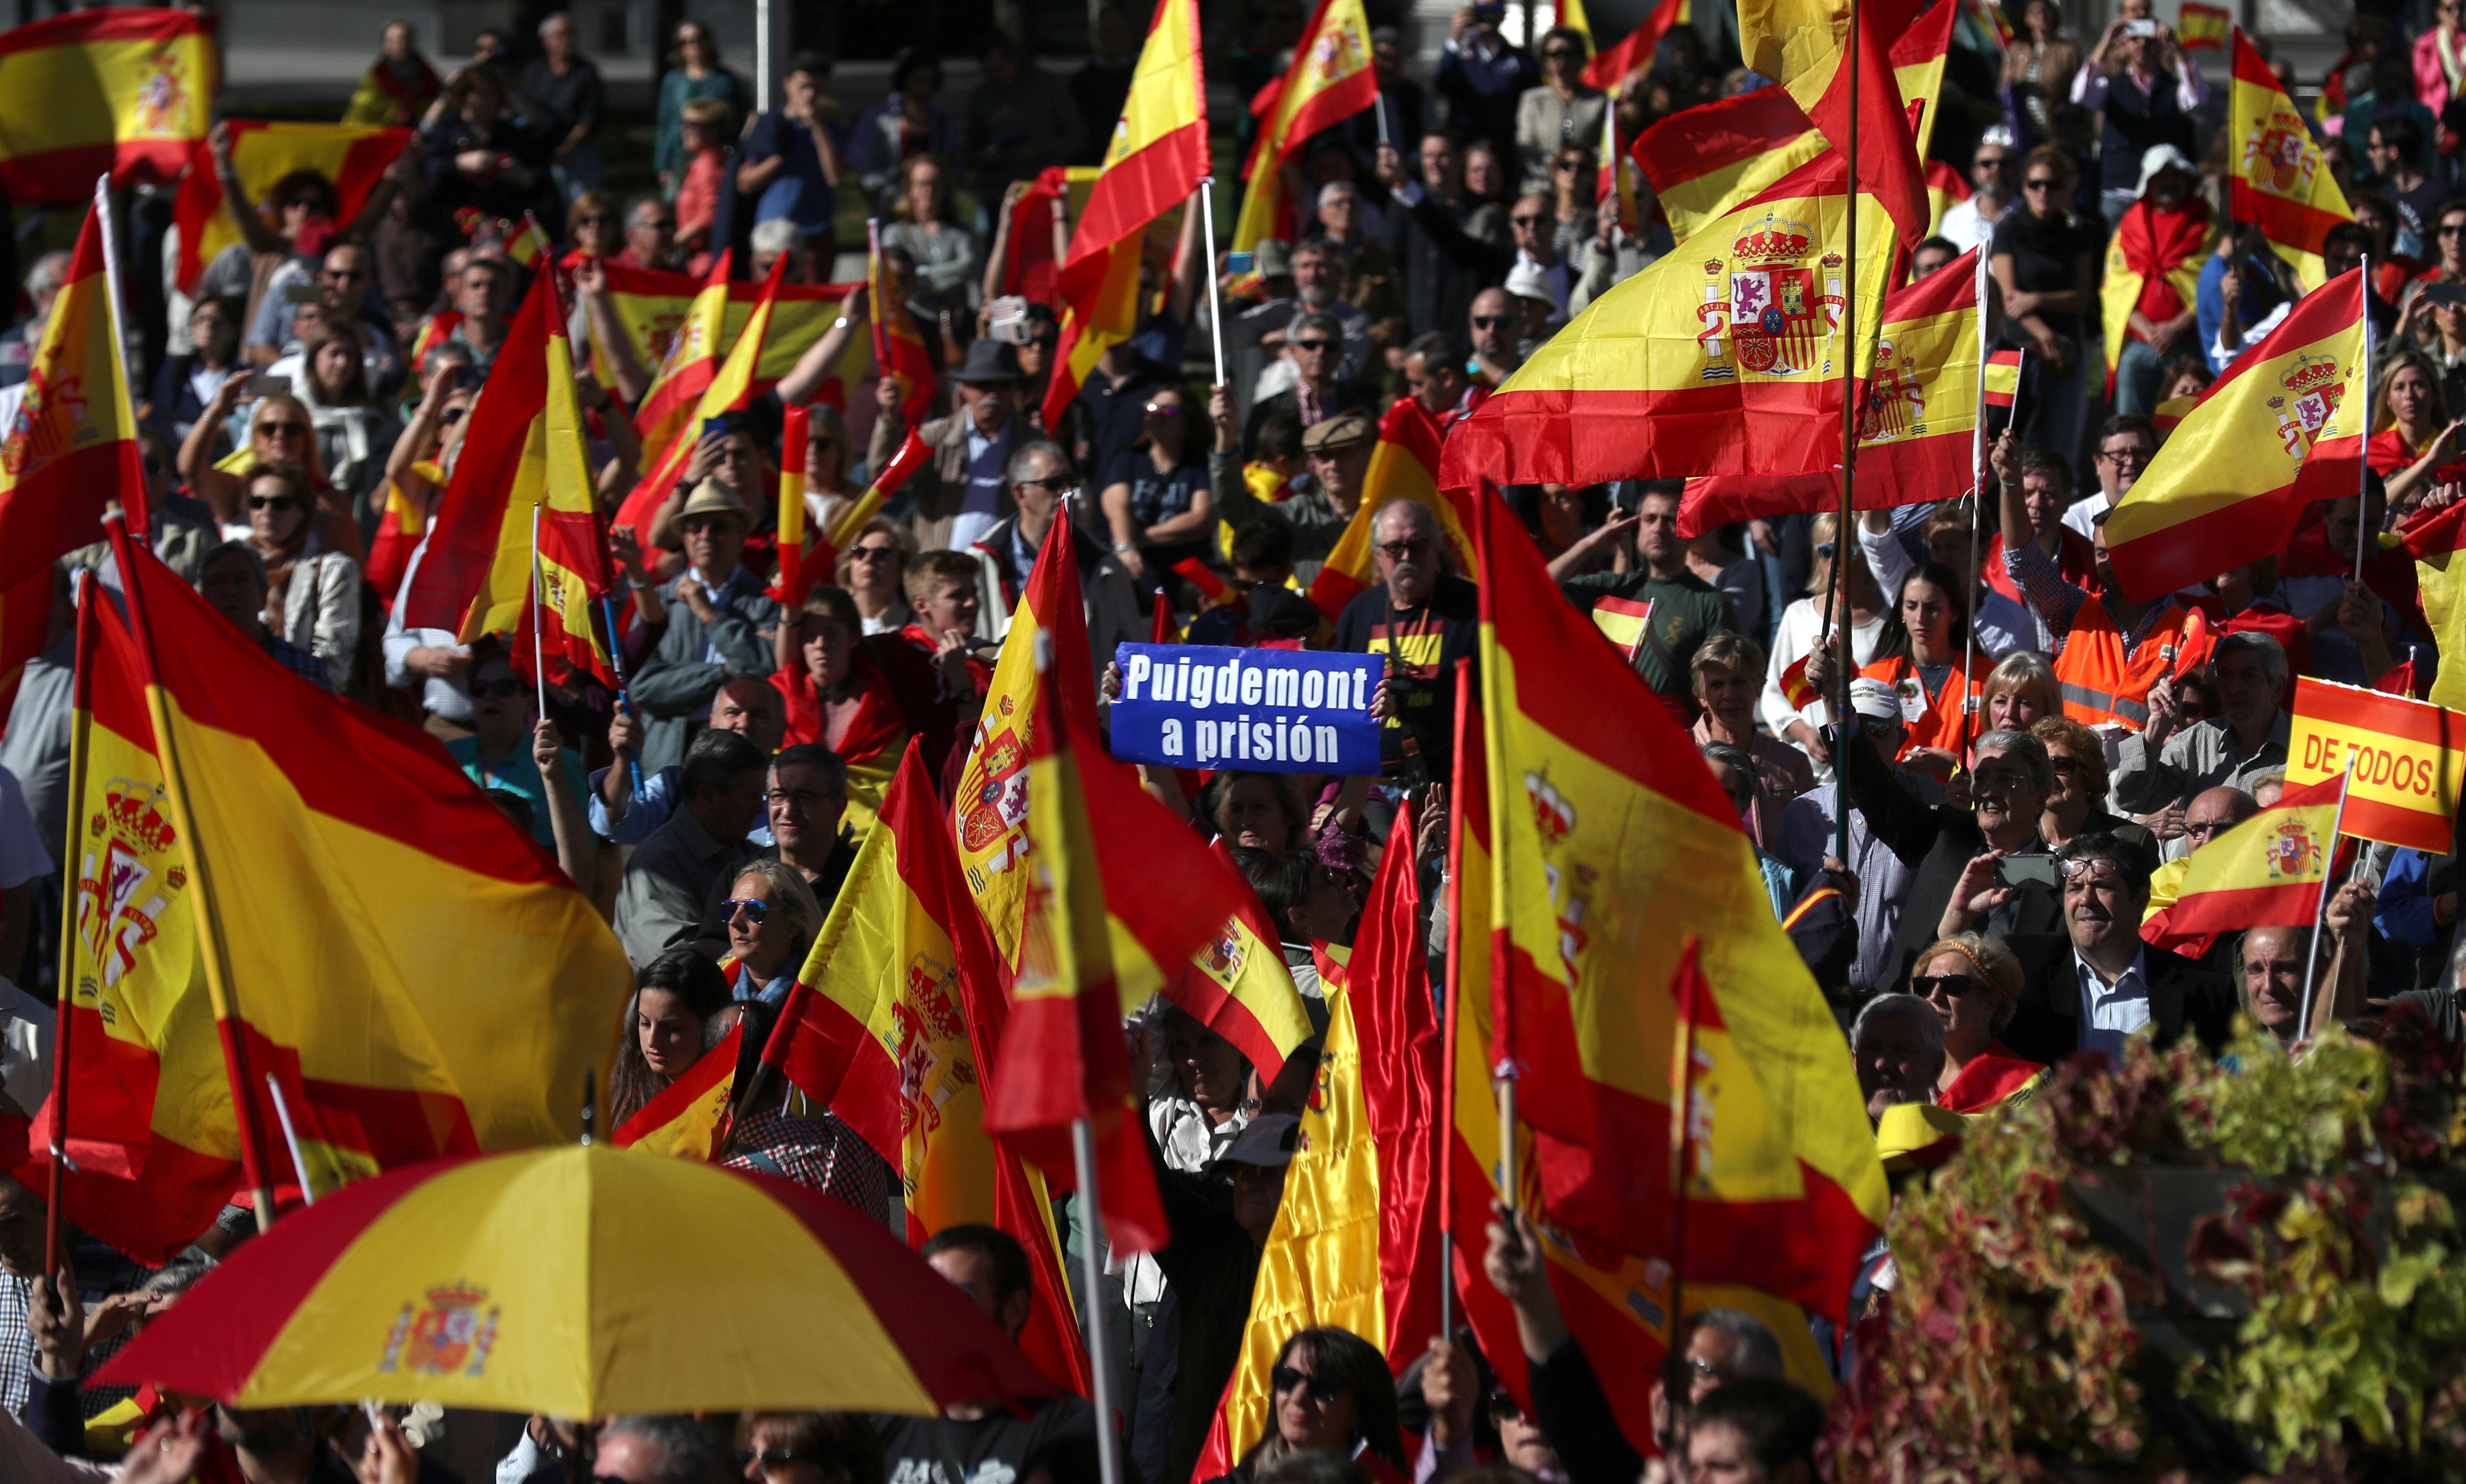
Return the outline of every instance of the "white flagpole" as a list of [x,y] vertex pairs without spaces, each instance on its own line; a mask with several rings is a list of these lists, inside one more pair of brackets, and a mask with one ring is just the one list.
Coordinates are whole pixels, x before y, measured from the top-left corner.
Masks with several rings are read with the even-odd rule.
[[534,644],[534,666],[538,715],[545,719],[547,708],[544,659],[544,645],[540,618],[540,591],[542,584],[542,571],[539,551],[539,532],[541,517],[541,505],[534,503],[531,524],[531,556],[530,616]]
[[305,1166],[302,1147],[291,1113],[276,1074],[268,1072],[265,1080],[302,1191],[303,1206],[312,1206],[315,1198],[311,1181]]
[[[2370,403],[2372,395],[2372,329],[2369,313],[2370,294],[2370,274],[2368,254],[2362,256],[2359,272],[2361,277],[2363,364],[2363,438],[2368,443],[2377,410]],[[2373,543],[2373,534],[2368,530],[2367,489],[2370,470],[2367,458],[2362,462],[2358,489],[2358,529],[2355,582],[2363,582],[2366,548]]]
[[2322,881],[2308,943],[2302,1004],[2299,1012],[2298,1041],[2307,1039],[2312,1030],[2313,996],[2319,951],[2328,900],[2333,888],[2332,875],[2343,827],[2343,820],[2353,775],[2355,753],[2350,749],[2344,772],[2331,836],[2324,860]]
[[1222,387],[1227,382],[1222,330],[1222,308],[1218,277],[1216,236],[1213,210],[1213,175],[1201,179],[1198,191],[1201,208],[1204,237],[1205,267],[1214,358],[1215,385]]

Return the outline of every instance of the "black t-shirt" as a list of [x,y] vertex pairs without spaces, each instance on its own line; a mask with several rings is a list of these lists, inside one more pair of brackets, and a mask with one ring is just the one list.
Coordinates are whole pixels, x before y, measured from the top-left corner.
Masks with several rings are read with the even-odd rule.
[[[1092,1436],[1095,1424],[1093,1406],[1083,1398],[1065,1397],[1043,1404],[1025,1419],[998,1408],[988,1416],[971,1420],[878,1414],[872,1420],[885,1447],[886,1484],[1013,1484],[1027,1457],[1049,1439],[1077,1432]],[[953,1463],[965,1475],[953,1478]]]
[[[1198,492],[1208,487],[1209,473],[1203,458],[1188,459],[1173,469],[1159,472],[1149,450],[1133,448],[1117,454],[1097,483],[1098,494],[1117,484],[1128,485],[1132,526],[1144,546],[1144,530],[1165,520],[1188,513]],[[1203,538],[1194,538],[1150,548],[1151,555],[1169,564],[1206,549]]]
[[[2079,287],[2074,272],[2082,255],[2094,255],[2102,245],[2096,235],[2067,219],[2040,220],[2024,209],[2009,211],[1998,222],[1991,238],[1990,256],[2010,255],[2014,261],[2016,289],[2025,292],[2064,292]],[[2051,330],[2083,344],[2085,316],[2042,311],[2039,316]],[[2017,326],[2007,330],[2007,341],[2012,341],[2019,333]]]
[[1473,584],[1454,575],[1442,575],[1423,606],[1402,611],[1393,610],[1388,590],[1382,584],[1354,597],[1336,623],[1334,650],[1385,656],[1398,712],[1381,734],[1381,753],[1390,778],[1401,777],[1404,737],[1415,736],[1431,782],[1446,783],[1452,753],[1456,680],[1455,662],[1462,657],[1475,657],[1474,678],[1478,680],[1478,591]]

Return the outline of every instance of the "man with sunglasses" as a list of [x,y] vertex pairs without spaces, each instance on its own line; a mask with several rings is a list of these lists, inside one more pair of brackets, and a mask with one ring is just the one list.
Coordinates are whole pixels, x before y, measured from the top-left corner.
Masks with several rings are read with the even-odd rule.
[[2187,958],[2144,944],[2140,931],[2149,901],[2150,876],[2138,847],[2111,833],[2091,832],[2073,839],[2055,856],[2063,896],[2061,931],[2013,933],[2006,939],[2024,966],[2025,984],[2019,1006],[2001,1039],[2017,1056],[2052,1065],[2081,1051],[2100,1052],[2119,1061],[2130,1037],[2147,1033],[2162,1052],[2189,1030],[2213,1053],[2223,1049],[2239,1003],[2228,977],[2203,968]]
[[1471,352],[1467,373],[1482,386],[1493,390],[1521,366],[1522,356],[1519,349],[1520,320],[1511,296],[1502,287],[1491,287],[1476,296],[1469,309],[1468,324]]
[[2016,158],[2009,130],[1998,125],[1986,130],[1973,155],[1970,176],[1973,191],[1969,199],[1946,208],[1938,233],[1961,250],[1987,245],[1995,226],[2013,206],[2017,188]]
[[[402,370],[391,330],[378,320],[367,316],[372,271],[369,250],[351,242],[328,249],[317,279],[323,331],[349,336],[361,345],[363,367],[372,401],[387,396],[396,389]],[[304,345],[309,337],[301,330],[268,369],[268,374],[287,376],[304,388],[308,380]]]
[[[1347,413],[1364,413],[1375,419],[1379,410],[1371,395],[1347,375],[1349,331],[1341,318],[1330,313],[1307,310],[1293,317],[1285,339],[1285,358],[1291,369],[1290,384],[1254,402],[1244,431],[1243,451],[1245,457],[1253,456],[1260,429],[1278,414],[1290,418],[1307,432],[1317,424]],[[1296,251],[1297,265],[1319,260]]]
[[698,483],[675,519],[688,566],[658,590],[667,626],[632,677],[631,696],[648,720],[641,762],[647,771],[682,762],[692,721],[706,714],[727,680],[749,677],[759,681],[774,668],[770,633],[779,619],[778,604],[765,594],[762,582],[742,565],[742,553],[751,520],[739,492],[713,476]]
[[[1005,633],[1057,517],[1079,489],[1079,478],[1068,455],[1056,442],[1037,441],[1024,444],[1012,457],[1007,471],[1014,513],[992,528],[971,549],[979,566],[979,628],[997,640]],[[1074,518],[1069,535],[1078,571],[1094,672],[1101,675],[1119,643],[1145,641],[1152,624],[1122,560],[1092,533],[1102,529],[1101,517]]]

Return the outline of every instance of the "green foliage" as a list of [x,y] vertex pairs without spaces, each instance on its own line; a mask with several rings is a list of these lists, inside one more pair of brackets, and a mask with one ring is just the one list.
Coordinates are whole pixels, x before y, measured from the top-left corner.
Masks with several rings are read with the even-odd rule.
[[[2236,1452],[2309,1478],[2466,1479],[2466,1239],[2457,1218],[2466,1186],[2455,1049],[2401,1037],[2395,1054],[2332,1029],[2296,1060],[2249,1028],[2217,1063],[2187,1044],[2163,1055],[2137,1043],[2117,1072],[2060,1068],[2037,1097],[1980,1122],[1958,1158],[1900,1192],[1889,1230],[1898,1277],[1886,1306],[1857,1326],[1858,1369],[1835,1402],[1831,1476],[1844,1484],[1923,1484],[2077,1476],[2141,1480],[2232,1469]],[[2100,1245],[2065,1185],[2129,1166],[2250,1170],[2253,1180],[2195,1224],[2187,1258],[2191,1276],[2239,1295],[2251,1307],[2230,1342],[2174,1375],[2147,1363],[2137,1318],[2166,1308],[2195,1318],[2160,1282]],[[2173,1388],[2162,1408],[2143,1384]],[[2185,1428],[2185,1405],[2207,1421]]]

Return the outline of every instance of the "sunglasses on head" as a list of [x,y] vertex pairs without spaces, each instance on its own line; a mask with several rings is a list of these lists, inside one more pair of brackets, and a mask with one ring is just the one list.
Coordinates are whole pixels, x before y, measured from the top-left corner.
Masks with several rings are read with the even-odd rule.
[[1332,1401],[1342,1394],[1343,1387],[1285,1365],[1273,1367],[1271,1375],[1273,1388],[1276,1394],[1298,1393],[1304,1400]]
[[251,496],[248,499],[249,508],[253,510],[272,510],[278,512],[287,512],[298,507],[299,502],[295,497],[287,495],[265,497]]
[[527,686],[518,677],[510,676],[487,682],[474,682],[471,687],[471,695],[475,698],[509,698],[523,694]]
[[763,924],[773,905],[764,899],[731,899],[722,902],[723,921],[731,919],[741,910],[755,926]]

